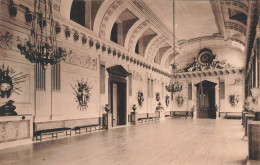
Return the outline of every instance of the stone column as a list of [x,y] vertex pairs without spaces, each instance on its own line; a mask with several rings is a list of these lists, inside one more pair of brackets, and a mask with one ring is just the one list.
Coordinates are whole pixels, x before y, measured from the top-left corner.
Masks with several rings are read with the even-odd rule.
[[260,160],[260,121],[248,121],[248,143],[249,155],[249,159],[254,160]]

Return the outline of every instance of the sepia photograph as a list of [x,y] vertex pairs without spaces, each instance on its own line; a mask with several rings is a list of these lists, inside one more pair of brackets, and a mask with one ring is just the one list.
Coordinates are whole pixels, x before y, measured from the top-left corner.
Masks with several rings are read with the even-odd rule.
[[0,0],[0,165],[260,165],[260,0]]

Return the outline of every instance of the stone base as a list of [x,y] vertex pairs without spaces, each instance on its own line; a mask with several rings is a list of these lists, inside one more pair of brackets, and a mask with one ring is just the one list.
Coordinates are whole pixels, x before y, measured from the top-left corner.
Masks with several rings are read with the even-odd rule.
[[133,123],[138,123],[138,113],[136,112],[131,112],[130,117],[131,115],[130,121]]
[[259,165],[260,163],[260,161],[258,160],[250,160],[247,156],[245,165]]
[[260,121],[248,121],[248,141],[249,155],[249,159],[252,160],[260,160]]
[[112,127],[112,117],[111,113],[105,113],[107,114],[103,114],[103,128],[106,129],[111,129]]

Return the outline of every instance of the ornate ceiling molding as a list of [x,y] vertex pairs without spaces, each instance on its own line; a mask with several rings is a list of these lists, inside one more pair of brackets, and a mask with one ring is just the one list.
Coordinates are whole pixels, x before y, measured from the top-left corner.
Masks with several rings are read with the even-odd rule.
[[150,22],[151,21],[147,20],[145,21],[138,26],[131,35],[128,45],[128,50],[130,51],[134,49],[135,47],[136,42],[135,44],[134,41],[136,38],[137,34],[141,31],[146,27],[147,27],[147,24],[148,26]]
[[161,65],[164,66],[165,62],[169,55],[173,54],[173,48],[171,47],[170,49],[165,52],[161,60]]
[[189,40],[181,40],[177,41],[177,44],[181,47],[187,46],[187,45],[195,43],[200,41],[209,40],[222,40],[224,39],[223,35],[219,33],[216,33],[210,36],[205,36],[201,37],[193,38]]
[[154,47],[151,47],[152,49],[150,53],[149,52],[150,58],[152,61],[155,57],[158,51],[163,45],[167,43],[167,40],[165,36],[164,38],[157,43]]
[[151,62],[151,61],[154,62],[149,58],[152,56],[150,56],[154,47],[161,41],[166,38],[164,37],[166,36],[158,36],[160,35],[157,36],[150,41],[145,51],[145,58],[147,58],[147,60]]
[[110,18],[117,8],[125,2],[127,0],[117,0],[113,2],[105,13],[101,22],[100,26],[100,30],[99,34],[101,38],[102,37],[104,38],[106,35],[106,31],[107,25],[109,21]]
[[182,48],[191,44],[193,44],[200,41],[211,40],[223,40],[227,41],[230,40],[236,42],[237,42],[242,45],[245,46],[245,43],[244,42],[237,39],[232,38],[228,37],[227,39],[224,39],[224,36],[218,33],[216,33],[211,36],[205,36],[201,37],[193,38],[189,40],[180,40],[176,43],[181,47],[179,48]]
[[220,1],[221,6],[222,5],[229,6],[234,6],[239,8],[245,12],[246,13],[248,13],[248,6],[241,2],[237,1]]
[[237,24],[238,23],[229,22],[225,22],[226,29],[228,29],[235,30],[241,33],[245,36],[246,36],[246,28],[241,25]]
[[147,7],[145,3],[140,0],[130,0],[134,3],[132,4],[137,7],[147,18],[149,20],[160,30],[167,36],[172,36],[171,33],[171,32],[157,16],[148,8],[150,7]]

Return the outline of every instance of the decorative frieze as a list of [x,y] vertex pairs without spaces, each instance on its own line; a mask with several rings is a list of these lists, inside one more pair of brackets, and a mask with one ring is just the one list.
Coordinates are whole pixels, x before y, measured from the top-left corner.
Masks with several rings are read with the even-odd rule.
[[83,67],[89,69],[93,70],[97,70],[97,58],[92,58],[91,56],[87,55],[79,55],[75,52],[71,50],[69,51],[68,51],[67,55],[64,61],[65,63],[74,65]]
[[132,76],[133,80],[139,81],[143,82],[144,80],[144,76],[140,73],[136,71],[133,71]]

